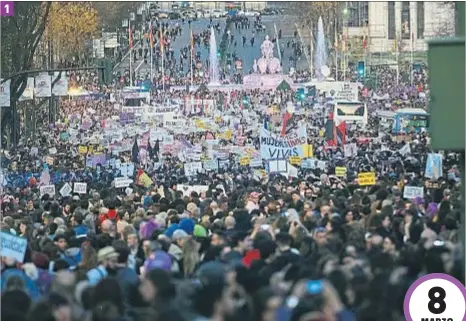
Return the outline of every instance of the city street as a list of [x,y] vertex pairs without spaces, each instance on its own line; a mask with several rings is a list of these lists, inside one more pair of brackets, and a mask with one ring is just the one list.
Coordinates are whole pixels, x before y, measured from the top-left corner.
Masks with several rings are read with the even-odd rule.
[[[255,39],[254,46],[251,46],[250,41],[255,31],[252,27],[252,17],[250,18],[251,22],[251,28],[247,29],[240,29],[236,30],[233,25],[231,32],[237,44],[231,43],[229,46],[229,52],[234,53],[243,60],[244,73],[249,73],[252,69],[254,59],[260,58],[260,45],[267,34],[271,39],[275,37],[274,23],[278,30],[282,29],[282,37],[278,42],[280,46],[285,49],[282,59],[282,63],[284,72],[289,72],[290,63],[289,58],[292,53],[292,48],[287,46],[287,42],[293,39],[294,30],[293,17],[287,16],[262,16],[262,22],[266,27],[265,32],[261,32],[255,35]],[[189,26],[187,22],[183,23],[178,20],[172,20],[168,22],[173,26],[177,23],[181,24],[182,30],[181,34],[172,45],[175,51],[175,58],[179,59],[179,54],[182,47],[189,46],[190,36]],[[132,67],[136,74],[145,75],[150,73],[150,61],[148,60],[146,65],[143,59],[138,59],[132,63]],[[209,27],[209,19],[201,19],[190,23],[194,34],[198,34]],[[219,46],[225,25],[226,19],[214,19],[213,24],[220,22],[220,32],[216,32],[216,36],[217,46]],[[209,56],[209,48],[203,45],[195,47],[195,53],[200,51],[201,55],[201,59],[203,63]],[[116,70],[122,72],[129,69],[129,55],[127,54]],[[297,65],[299,69],[304,69],[308,68],[308,62],[303,54]],[[242,44],[242,36],[246,36],[246,43],[244,48]],[[134,48],[134,52],[137,52],[141,45],[139,42]],[[277,45],[275,45],[274,52],[274,56],[279,57],[277,49]],[[188,72],[189,65],[185,63],[184,68],[184,72]],[[147,44],[143,44],[145,49]],[[296,40],[298,42],[299,36]],[[156,73],[155,66],[154,73]]]

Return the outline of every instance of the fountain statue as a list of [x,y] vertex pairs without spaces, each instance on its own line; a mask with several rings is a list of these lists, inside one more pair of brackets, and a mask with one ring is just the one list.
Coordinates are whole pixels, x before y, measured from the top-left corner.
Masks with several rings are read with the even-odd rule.
[[262,56],[257,62],[257,66],[261,74],[273,74],[277,73],[281,71],[280,62],[278,59],[273,56],[274,44],[270,41],[268,35],[263,42],[260,47]]
[[325,37],[322,17],[319,17],[318,22],[317,34],[315,50],[314,57],[314,61],[315,75],[318,81],[323,81],[329,74],[329,69],[327,65],[327,50],[325,41]]
[[210,43],[210,47],[209,58],[210,62],[209,67],[209,72],[210,80],[209,84],[213,85],[217,85],[220,84],[220,78],[219,65],[217,53],[217,47],[215,35],[213,27],[211,27]]
[[243,87],[248,89],[255,88],[267,90],[274,89],[284,80],[290,84],[293,83],[289,76],[282,74],[282,70],[280,60],[274,56],[274,44],[267,35],[260,47],[261,53],[261,57],[255,61],[252,67],[253,73],[249,75],[245,75],[243,78]]

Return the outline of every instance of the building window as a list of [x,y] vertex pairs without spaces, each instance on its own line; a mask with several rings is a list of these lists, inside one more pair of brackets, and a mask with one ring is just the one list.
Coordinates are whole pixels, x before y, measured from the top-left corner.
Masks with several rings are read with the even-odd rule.
[[407,1],[406,2],[402,2],[401,19],[401,31],[402,39],[410,39],[411,32],[410,17],[410,3],[411,2]]
[[425,15],[424,6],[424,2],[422,1],[418,2],[417,3],[417,38],[419,39],[423,39],[424,37],[425,18],[424,13]]
[[368,1],[363,1],[359,2],[355,1],[349,1],[348,3],[347,1],[348,17],[348,26],[351,27],[363,27],[367,25],[368,23]]
[[389,1],[388,4],[388,39],[395,39],[396,32],[395,19],[395,2],[393,1]]

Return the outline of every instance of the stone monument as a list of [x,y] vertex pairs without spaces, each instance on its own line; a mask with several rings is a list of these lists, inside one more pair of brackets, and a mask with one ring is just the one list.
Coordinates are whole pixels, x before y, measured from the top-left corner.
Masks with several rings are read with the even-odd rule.
[[273,53],[274,49],[274,44],[267,35],[260,47],[261,53],[261,57],[254,61],[253,70],[252,74],[244,76],[243,81],[243,87],[250,89],[252,88],[256,89],[258,88],[266,90],[275,89],[283,80],[287,81],[291,86],[293,82],[290,77],[281,73],[282,70],[279,58],[274,57]]
[[262,57],[258,60],[257,64],[260,74],[274,74],[280,72],[281,70],[280,62],[277,58],[273,56],[274,44],[270,41],[268,36],[266,36],[264,41],[260,46]]

